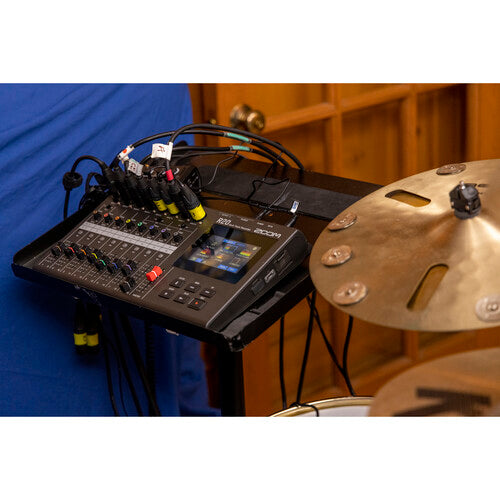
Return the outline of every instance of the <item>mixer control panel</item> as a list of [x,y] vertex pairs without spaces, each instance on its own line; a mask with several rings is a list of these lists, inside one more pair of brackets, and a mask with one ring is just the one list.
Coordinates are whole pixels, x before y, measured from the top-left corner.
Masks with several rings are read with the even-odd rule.
[[307,255],[309,246],[303,234],[296,229],[206,208],[207,217],[197,222],[179,217],[123,205],[108,198],[89,216],[62,239],[41,253],[36,259],[35,270],[64,280],[83,288],[101,293],[198,325],[215,329],[221,329],[279,281],[286,274],[300,264]]

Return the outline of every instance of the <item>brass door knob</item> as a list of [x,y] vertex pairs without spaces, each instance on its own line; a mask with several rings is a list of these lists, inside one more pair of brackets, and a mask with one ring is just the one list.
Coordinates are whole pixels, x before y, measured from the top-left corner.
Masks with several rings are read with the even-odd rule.
[[248,131],[254,133],[259,133],[265,128],[265,118],[262,112],[251,108],[251,107],[245,104],[240,104],[233,107],[230,114],[230,122],[232,127]]

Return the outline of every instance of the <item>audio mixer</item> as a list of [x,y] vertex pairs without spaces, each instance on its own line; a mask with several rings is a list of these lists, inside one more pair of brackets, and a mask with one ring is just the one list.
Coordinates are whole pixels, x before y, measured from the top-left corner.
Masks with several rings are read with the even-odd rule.
[[302,232],[293,228],[206,208],[207,215],[201,222],[122,204],[109,197],[57,242],[44,249],[34,259],[32,266],[35,271],[71,283],[77,287],[109,296],[191,324],[219,331],[300,264],[309,252],[309,245]]

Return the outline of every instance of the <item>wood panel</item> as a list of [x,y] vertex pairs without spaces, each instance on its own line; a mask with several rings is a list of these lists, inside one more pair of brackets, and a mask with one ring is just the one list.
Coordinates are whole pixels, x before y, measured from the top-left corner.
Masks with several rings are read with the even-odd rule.
[[500,110],[500,84],[469,84],[467,88],[467,156],[468,160],[479,160],[500,158],[500,138],[499,130]]
[[[263,135],[280,142],[298,156],[307,169],[382,184],[387,184],[407,176],[445,164],[469,160],[500,157],[500,143],[497,130],[500,117],[500,85],[376,83],[370,84],[229,84],[190,85],[196,121],[213,121],[228,125],[231,108],[236,104],[245,103],[265,113],[267,122]],[[372,325],[355,319],[349,354],[349,366],[353,384],[358,394],[370,395],[393,376],[416,362],[471,348],[500,345],[500,328],[478,332],[438,333],[405,332]],[[281,401],[278,370],[279,328],[277,323],[243,351],[247,413],[253,415],[267,415],[281,408]],[[303,401],[348,394],[347,389],[332,362],[315,326],[303,392]],[[304,345],[308,311],[304,301],[286,316],[285,371],[289,403],[295,395]],[[319,299],[322,320],[325,330],[337,353],[341,357],[348,317]]]
[[229,118],[231,110],[236,104],[245,103],[250,105],[255,109],[260,110],[267,118],[277,115],[319,104],[324,101],[324,84],[304,84],[300,86],[288,84],[218,84],[217,89],[217,119],[220,124],[229,125]]
[[441,166],[445,164],[465,161],[466,155],[466,89],[464,84],[456,86],[422,94],[418,96],[417,139],[417,171],[420,172]]
[[399,123],[400,103],[394,102],[349,113],[342,119],[342,143],[343,151],[341,175],[348,178],[381,184],[387,184],[401,178],[402,168],[400,144],[401,136]]

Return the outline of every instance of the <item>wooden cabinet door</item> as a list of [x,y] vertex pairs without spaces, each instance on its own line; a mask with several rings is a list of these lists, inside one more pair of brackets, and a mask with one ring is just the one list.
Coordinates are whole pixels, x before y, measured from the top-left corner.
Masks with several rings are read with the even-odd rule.
[[[306,169],[385,185],[416,173],[450,163],[489,157],[500,157],[500,142],[493,137],[499,128],[494,126],[500,115],[500,86],[441,84],[194,84],[190,86],[195,121],[230,125],[230,116],[235,105],[244,104],[262,112],[265,118],[265,126],[261,134],[284,145],[300,159]],[[418,361],[481,345],[497,345],[500,341],[500,334],[490,331],[484,335],[474,332],[451,334],[404,332],[355,320],[349,355],[349,368],[354,387],[359,395],[371,395],[392,376]],[[247,415],[267,415],[281,409],[281,403],[278,368],[279,328],[277,323],[243,351]],[[314,331],[301,401],[347,394],[347,390],[331,361],[319,333]],[[304,301],[286,315],[285,356],[284,364],[289,403],[294,401],[304,347],[308,308]],[[347,324],[347,317],[318,296],[318,305],[323,325],[337,353],[341,352]],[[204,144],[215,144],[214,139],[202,139]]]

